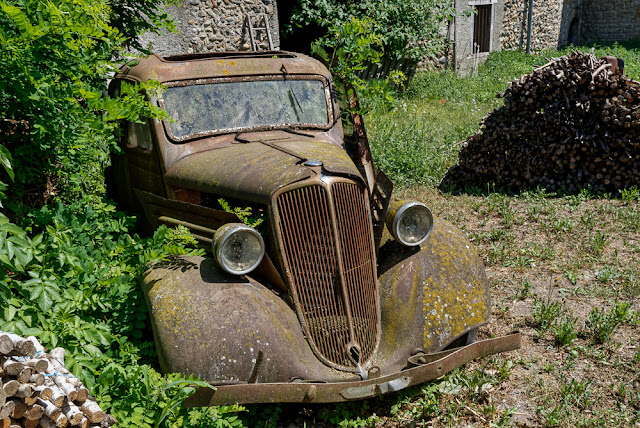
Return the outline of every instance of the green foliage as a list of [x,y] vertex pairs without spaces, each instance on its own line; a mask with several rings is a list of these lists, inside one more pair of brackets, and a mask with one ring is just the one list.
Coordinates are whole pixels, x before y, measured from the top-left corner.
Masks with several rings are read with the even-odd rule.
[[598,344],[603,344],[609,341],[621,323],[627,322],[630,316],[630,305],[625,302],[616,302],[608,313],[605,309],[593,308],[590,312],[585,324],[593,341]]
[[[98,380],[98,392],[97,399],[102,403],[109,403],[114,411],[114,415],[121,426],[132,426],[144,428],[156,428],[160,426],[189,426],[192,419],[203,421],[203,415],[193,415],[181,405],[184,399],[195,392],[196,388],[213,388],[208,383],[200,381],[192,377],[183,380],[176,374],[171,374],[164,377],[147,365],[138,365],[134,363],[126,366],[115,363],[111,363],[105,367]],[[217,426],[201,424],[199,426]],[[221,426],[237,426],[235,425],[217,425]]]
[[[126,40],[118,30],[108,24],[110,9],[108,0],[78,1],[0,0],[0,67],[0,125],[3,135],[0,161],[11,177],[15,172],[15,183],[10,190],[12,198],[38,206],[48,197],[59,195],[73,200],[86,193],[93,194],[101,186],[102,167],[107,163],[109,148],[115,145],[117,121],[121,119],[138,120],[140,116],[156,116],[162,113],[143,99],[140,86],[127,88],[124,98],[116,100],[107,99],[104,94],[106,79],[116,71],[112,60]],[[6,169],[10,162],[9,151],[13,158],[13,169]],[[159,1],[139,0],[146,4],[156,3],[159,8]],[[128,32],[137,32],[141,29],[134,26]],[[21,125],[19,129],[9,128],[16,123]]]
[[449,1],[443,0],[351,0],[344,1],[332,0],[300,0],[297,8],[294,12],[291,19],[299,28],[303,28],[313,23],[325,29],[338,28],[348,25],[355,20],[369,21],[371,26],[371,32],[376,34],[389,57],[393,59],[408,58],[418,61],[423,55],[434,54],[443,47],[443,40],[439,33],[442,23],[454,15],[455,10]]
[[[314,42],[312,46],[312,52],[324,60],[329,66],[331,72],[337,84],[338,95],[342,105],[342,113],[345,119],[349,112],[363,113],[374,98],[382,105],[389,109],[396,100],[393,87],[402,85],[406,77],[399,70],[380,80],[366,81],[360,77],[360,73],[372,64],[377,64],[381,61],[383,54],[383,49],[381,37],[373,31],[371,19],[353,18],[341,25],[331,25],[328,29],[327,34]],[[350,105],[350,101],[355,92],[360,100],[360,111]]]
[[370,404],[366,401],[359,403],[338,403],[330,408],[325,408],[319,415],[321,419],[335,426],[352,428],[367,427],[374,427],[380,420],[375,414],[367,417],[362,415],[363,411],[368,410]]
[[553,326],[554,340],[557,346],[562,347],[567,346],[573,343],[577,336],[577,331],[575,327],[576,323],[576,318],[568,315],[565,315],[557,324]]
[[629,204],[640,201],[640,190],[635,186],[629,187],[631,188],[621,190],[621,200],[626,203]]
[[239,220],[248,226],[254,228],[258,228],[264,221],[263,214],[259,213],[253,214],[253,208],[249,206],[245,207],[246,208],[234,207],[232,208],[228,202],[225,199],[221,198],[217,200],[223,210],[229,213],[234,214],[238,217]]
[[194,249],[196,242],[186,228],[169,229],[163,226],[149,239],[129,234],[134,219],[116,212],[112,205],[76,203],[33,211],[21,229],[0,213],[0,298],[4,303],[0,316],[0,330],[11,331],[24,336],[34,335],[48,348],[63,346],[67,352],[65,362],[69,370],[89,387],[101,406],[115,415],[122,426],[156,427],[160,426],[233,427],[242,425],[236,413],[244,409],[239,407],[214,408],[206,411],[190,411],[181,406],[184,399],[198,388],[210,386],[193,378],[184,379],[174,374],[163,377],[146,361],[153,363],[155,354],[144,296],[138,284],[146,265],[175,254],[201,255],[204,251]]
[[532,308],[531,313],[535,323],[540,328],[536,331],[540,337],[549,329],[556,326],[559,318],[566,310],[563,302],[553,301],[552,302],[549,296],[546,300],[536,298],[534,302],[534,307]]

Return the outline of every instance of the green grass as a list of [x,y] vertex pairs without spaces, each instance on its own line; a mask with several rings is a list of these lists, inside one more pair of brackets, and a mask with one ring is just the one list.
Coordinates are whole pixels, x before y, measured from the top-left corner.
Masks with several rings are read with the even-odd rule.
[[[395,108],[390,111],[385,111],[373,103],[372,111],[366,119],[367,128],[376,165],[381,168],[399,185],[405,186],[418,185],[436,186],[450,167],[455,164],[462,141],[477,131],[484,115],[501,105],[501,100],[495,96],[503,92],[510,82],[546,63],[548,59],[570,53],[571,47],[561,50],[548,50],[528,56],[520,52],[509,51],[492,53],[485,64],[479,66],[477,74],[469,77],[460,77],[451,71],[425,71],[417,73],[406,93],[402,94]],[[617,44],[612,43],[575,48],[585,52],[592,51],[598,57],[610,54],[625,59],[625,72],[633,78],[640,78],[640,43]],[[638,199],[638,192],[630,191],[624,194],[627,200]]]

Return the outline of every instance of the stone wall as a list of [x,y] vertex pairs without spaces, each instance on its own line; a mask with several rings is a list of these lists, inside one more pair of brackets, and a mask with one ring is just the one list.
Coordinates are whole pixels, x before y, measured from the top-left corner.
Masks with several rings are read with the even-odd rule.
[[585,2],[582,33],[585,40],[620,41],[627,40],[640,39],[640,0],[591,0]]
[[[576,45],[595,40],[614,41],[620,41],[640,39],[640,0],[535,0],[533,8],[532,49],[537,50],[564,46],[570,44]],[[530,0],[504,0],[504,18],[503,29],[500,37],[502,48],[507,49],[525,48],[526,44],[527,19],[526,10]]]
[[[167,11],[176,21],[177,33],[166,33],[159,36],[151,34],[144,35],[141,39],[144,45],[149,46],[151,51],[164,56],[197,52],[212,52],[242,50],[249,50],[251,47],[248,29],[245,23],[245,13],[255,16],[252,22],[255,27],[263,27],[263,20],[258,18],[262,13],[267,13],[274,48],[279,50],[279,27],[277,17],[276,0],[185,0],[181,6],[168,7]],[[266,36],[264,30],[254,33],[266,43]]]
[[[583,0],[535,0],[533,5],[531,50],[539,50],[558,47],[568,44],[572,37],[575,44],[580,25],[575,23],[580,21],[580,7]],[[505,50],[525,49],[527,41],[528,0],[504,0],[504,17],[503,28],[500,38],[501,45]],[[570,26],[574,23],[573,30]]]

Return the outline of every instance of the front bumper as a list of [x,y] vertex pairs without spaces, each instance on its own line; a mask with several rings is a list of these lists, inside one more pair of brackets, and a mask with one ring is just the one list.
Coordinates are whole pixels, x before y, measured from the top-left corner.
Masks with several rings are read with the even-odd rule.
[[410,363],[416,366],[388,375],[363,381],[330,383],[318,382],[262,383],[245,383],[217,386],[215,390],[207,388],[201,388],[193,395],[186,399],[185,404],[189,407],[199,407],[236,404],[297,402],[316,403],[341,402],[364,399],[400,390],[438,378],[458,367],[475,359],[520,348],[521,344],[521,334],[516,332],[505,336],[476,342],[466,346],[411,358]]

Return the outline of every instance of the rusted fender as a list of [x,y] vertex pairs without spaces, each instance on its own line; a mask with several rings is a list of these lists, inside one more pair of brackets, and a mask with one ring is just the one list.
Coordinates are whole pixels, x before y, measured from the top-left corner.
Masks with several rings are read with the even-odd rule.
[[419,248],[404,247],[394,241],[389,241],[381,247],[379,255],[379,270],[382,334],[378,357],[385,367],[402,368],[410,356],[406,353],[421,350],[425,352],[439,351],[464,334],[486,323],[489,319],[491,306],[488,282],[483,264],[474,248],[458,229],[442,219],[434,218],[434,228],[428,240]]
[[369,398],[397,391],[435,379],[466,363],[475,359],[520,348],[521,340],[520,333],[516,332],[506,336],[481,341],[456,349],[421,356],[423,362],[414,367],[385,376],[367,380],[336,383],[299,383],[242,384],[218,386],[215,391],[207,388],[202,388],[184,401],[188,407],[196,407],[242,403],[270,403],[293,402],[319,403],[351,401]]
[[[333,370],[318,361],[307,344],[295,312],[275,293],[248,276],[234,276],[224,273],[212,258],[179,256],[153,265],[143,277],[143,287],[149,308],[161,367],[164,372],[178,372],[185,375],[194,374],[203,380],[216,381],[247,382],[255,372],[254,380],[258,382],[287,382],[294,378],[338,381],[359,378],[353,375]],[[261,351],[263,355],[260,365],[258,356]]]

